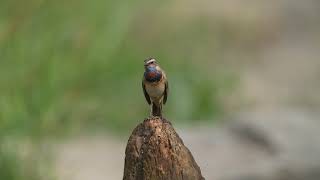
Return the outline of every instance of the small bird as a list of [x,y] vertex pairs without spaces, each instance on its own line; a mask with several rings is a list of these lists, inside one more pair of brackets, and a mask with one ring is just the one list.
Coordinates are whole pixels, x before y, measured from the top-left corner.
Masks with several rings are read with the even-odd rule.
[[142,85],[143,90],[145,98],[149,105],[151,105],[151,116],[157,116],[162,117],[162,105],[166,103],[167,101],[169,87],[165,72],[162,70],[154,58],[149,58],[144,61],[144,65],[145,71],[143,76]]

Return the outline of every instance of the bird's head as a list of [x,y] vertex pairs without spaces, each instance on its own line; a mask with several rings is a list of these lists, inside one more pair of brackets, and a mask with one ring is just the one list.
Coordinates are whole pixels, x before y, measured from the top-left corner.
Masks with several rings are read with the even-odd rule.
[[153,58],[149,58],[145,60],[144,63],[145,70],[148,71],[159,70],[159,67],[157,61]]

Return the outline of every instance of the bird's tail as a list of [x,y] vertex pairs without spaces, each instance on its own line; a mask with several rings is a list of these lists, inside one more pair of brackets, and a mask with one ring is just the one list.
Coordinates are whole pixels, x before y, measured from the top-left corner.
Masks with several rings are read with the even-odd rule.
[[157,116],[161,117],[162,115],[162,103],[156,104],[153,102],[152,105],[152,114],[153,116]]

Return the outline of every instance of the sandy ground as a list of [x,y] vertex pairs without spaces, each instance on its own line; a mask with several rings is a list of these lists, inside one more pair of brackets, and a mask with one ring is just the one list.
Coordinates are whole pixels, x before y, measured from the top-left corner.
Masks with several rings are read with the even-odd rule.
[[109,136],[92,136],[90,137],[79,137],[75,139],[71,139],[63,143],[56,146],[56,173],[59,180],[104,180],[108,179],[113,180],[122,179],[122,174],[124,162],[124,156],[126,141],[113,138]]

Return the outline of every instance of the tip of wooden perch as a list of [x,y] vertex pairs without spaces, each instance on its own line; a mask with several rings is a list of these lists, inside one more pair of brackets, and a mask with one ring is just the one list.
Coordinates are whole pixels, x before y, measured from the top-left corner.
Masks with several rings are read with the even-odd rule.
[[192,155],[172,126],[170,122],[163,118],[153,117],[146,119],[135,128],[130,137],[127,144],[126,151],[124,174],[123,180],[190,180],[200,180],[204,179],[201,174],[200,168],[196,163]]

